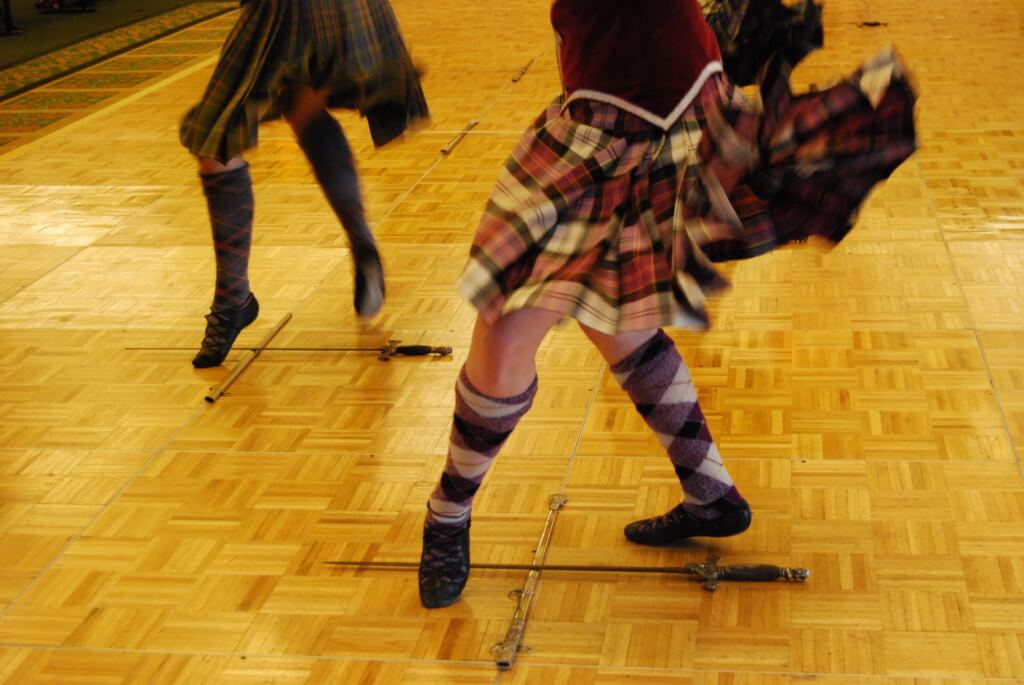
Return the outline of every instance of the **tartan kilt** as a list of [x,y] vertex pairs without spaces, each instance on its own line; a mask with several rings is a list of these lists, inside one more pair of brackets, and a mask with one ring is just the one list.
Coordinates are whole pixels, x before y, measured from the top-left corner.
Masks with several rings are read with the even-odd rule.
[[296,86],[330,90],[329,107],[354,109],[367,117],[375,145],[385,144],[429,114],[416,67],[412,64],[389,0],[249,0],[241,5],[240,15],[223,46],[219,60],[201,100],[186,114],[180,128],[180,141],[194,156],[211,157],[224,161],[256,145],[260,121],[279,116],[288,108],[288,96]]
[[760,110],[721,74],[712,75],[683,115],[666,131],[604,102],[556,98],[527,131],[507,161],[488,202],[457,289],[490,323],[513,310],[535,307],[555,311],[608,334],[668,326],[699,329],[709,327],[706,296],[729,285],[713,263],[759,255],[781,245],[818,236],[833,244],[845,237],[871,187],[888,176],[915,150],[914,91],[896,55],[887,50],[829,89],[792,96],[784,62],[766,70]]

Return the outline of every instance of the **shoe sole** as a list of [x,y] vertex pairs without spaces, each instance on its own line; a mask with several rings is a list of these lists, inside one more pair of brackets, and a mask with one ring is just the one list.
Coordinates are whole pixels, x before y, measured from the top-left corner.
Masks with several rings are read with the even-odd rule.
[[729,530],[695,534],[682,537],[676,537],[662,541],[644,541],[635,539],[623,530],[624,537],[631,543],[636,544],[653,547],[661,547],[677,545],[689,540],[697,538],[721,538],[730,537],[741,534],[750,528],[752,521],[752,515],[745,520],[744,525]]
[[460,595],[448,601],[429,603],[426,602],[422,596],[420,597],[422,606],[427,609],[432,609],[445,608],[456,603],[461,599],[461,595]]

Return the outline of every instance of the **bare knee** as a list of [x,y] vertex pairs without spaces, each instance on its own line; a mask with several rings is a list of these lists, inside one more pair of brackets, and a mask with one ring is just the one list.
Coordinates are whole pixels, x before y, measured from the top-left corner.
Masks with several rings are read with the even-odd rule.
[[493,396],[509,396],[518,394],[531,383],[535,374],[535,364],[536,346],[530,344],[512,327],[498,325],[475,331],[471,356],[467,360],[467,373],[471,381],[482,391]]
[[595,346],[609,365],[614,365],[628,356],[657,333],[657,329],[610,334],[605,333],[581,324],[582,331]]
[[246,164],[244,157],[240,155],[236,155],[225,162],[222,162],[214,158],[206,157],[200,157],[197,159],[200,173],[204,175],[221,173],[238,169]]
[[527,389],[536,376],[535,358],[537,350],[549,330],[560,319],[557,314],[540,310],[521,310],[506,316],[491,324],[478,318],[469,355],[466,364],[466,370],[471,382],[483,392],[495,397],[505,397],[519,394]]
[[296,135],[300,134],[312,120],[326,111],[328,95],[326,91],[318,91],[305,87],[296,90],[288,95],[288,104],[284,115]]

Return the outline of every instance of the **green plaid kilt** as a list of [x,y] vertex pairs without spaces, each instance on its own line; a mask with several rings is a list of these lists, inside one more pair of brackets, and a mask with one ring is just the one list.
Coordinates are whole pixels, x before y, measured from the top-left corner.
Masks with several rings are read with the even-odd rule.
[[794,67],[807,55],[823,46],[822,7],[811,0],[799,0],[792,2],[772,0],[700,0],[701,8],[709,25],[715,34],[721,51],[724,71],[732,83],[743,86],[755,83],[763,67],[777,57]]
[[608,334],[668,326],[702,329],[709,325],[706,296],[729,285],[714,262],[757,256],[783,244],[816,236],[834,244],[847,234],[863,201],[876,183],[887,177],[915,150],[914,92],[896,56],[887,50],[832,87],[798,96],[792,95],[784,61],[765,71],[761,112],[721,74],[711,76],[689,108],[666,130],[604,102],[556,99],[525,133],[501,173],[477,231],[457,289],[489,322],[517,309],[534,307],[555,311]]
[[375,145],[384,145],[418,120],[428,118],[428,110],[416,70],[403,41],[396,18],[387,0],[250,0],[242,4],[239,18],[225,42],[217,65],[200,102],[187,113],[180,128],[180,141],[193,155],[226,160],[256,145],[259,122],[287,111],[289,94],[298,85],[330,90],[329,107],[355,109],[367,117]]

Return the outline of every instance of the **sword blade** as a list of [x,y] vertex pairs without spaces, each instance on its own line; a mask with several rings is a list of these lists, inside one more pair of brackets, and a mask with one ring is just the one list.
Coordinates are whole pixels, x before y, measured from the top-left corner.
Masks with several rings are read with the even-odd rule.
[[[596,565],[550,564],[541,565],[494,563],[473,563],[470,568],[480,570],[500,570],[534,572],[552,571],[594,573],[661,574],[697,576],[708,582],[710,589],[718,580],[730,580],[760,582],[779,580],[802,582],[810,576],[810,572],[804,568],[760,565],[717,566],[715,558],[704,563],[691,563],[684,566],[662,566],[652,567],[613,565]],[[381,568],[386,569],[419,569],[419,562],[385,561],[329,561],[325,564],[344,568],[363,569]]]
[[[580,572],[597,573],[654,573],[688,575],[699,575],[698,571],[688,567],[649,567],[627,566],[611,566],[603,565],[597,566],[562,564],[548,564],[541,566],[523,564],[471,563],[471,569],[488,570],[535,571],[539,572],[546,571]],[[327,561],[328,565],[353,568],[377,568],[408,569],[419,568],[419,562],[375,561]]]

